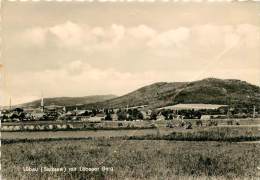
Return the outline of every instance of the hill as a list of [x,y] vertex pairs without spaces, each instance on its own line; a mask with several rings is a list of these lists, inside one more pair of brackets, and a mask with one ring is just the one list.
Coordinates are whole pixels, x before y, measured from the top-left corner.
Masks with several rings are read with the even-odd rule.
[[232,79],[224,79],[209,78],[201,80],[190,82],[173,82],[169,83],[165,82],[160,82],[149,85],[127,94],[113,99],[107,100],[103,102],[93,103],[86,105],[87,107],[91,107],[95,106],[107,108],[117,108],[129,106],[148,105],[152,108],[156,107],[160,107],[182,103],[193,103],[216,104],[223,104],[243,107],[255,105],[259,108],[260,106],[260,87],[250,84],[244,81]]
[[[75,97],[60,97],[48,98],[44,98],[44,105],[48,105],[46,106],[53,104],[63,106],[73,106],[79,104],[85,104],[94,103],[98,102],[103,101],[117,97],[114,95],[93,95],[93,96]],[[19,105],[21,107],[39,107],[41,102],[40,98],[39,100],[34,101]]]

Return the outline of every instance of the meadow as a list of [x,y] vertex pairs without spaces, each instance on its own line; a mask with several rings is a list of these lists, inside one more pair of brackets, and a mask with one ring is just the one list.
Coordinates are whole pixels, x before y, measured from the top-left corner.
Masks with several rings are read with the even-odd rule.
[[92,138],[101,137],[117,137],[128,136],[132,136],[136,135],[137,136],[141,136],[149,134],[156,134],[156,130],[152,129],[142,129],[138,130],[96,130],[76,131],[51,131],[47,132],[43,131],[21,132],[2,132],[2,137],[3,141],[7,139],[33,139],[37,140],[42,139],[46,139],[50,138],[52,139],[69,138],[67,139],[74,138],[79,138],[94,137]]
[[[185,129],[180,127],[166,128],[164,124],[157,123],[157,128],[151,129],[115,130],[58,131],[39,132],[35,131],[29,132],[1,132],[1,157],[2,175],[4,179],[82,179],[159,179],[163,180],[168,179],[258,179],[260,178],[259,164],[260,150],[260,137],[259,126],[256,124],[251,125],[243,124],[239,126],[207,126],[199,127],[195,126],[191,129]],[[54,172],[45,171],[41,172],[40,168],[62,168],[63,172],[58,171]],[[25,167],[38,168],[35,172],[25,172]]]
[[[201,179],[255,179],[259,178],[259,171],[256,167],[259,165],[260,149],[260,145],[255,143],[204,142],[186,141],[144,140],[140,141],[134,140],[116,140],[101,138],[94,140],[66,140],[42,142],[32,142],[5,144],[1,146],[2,152],[2,177],[8,179],[105,179]],[[34,167],[38,168],[42,167],[67,168],[67,172],[24,172],[22,167]],[[80,171],[79,167],[97,168],[97,171]],[[110,170],[102,170],[102,167],[110,168]],[[68,168],[77,168],[72,171],[68,171]]]
[[150,129],[144,129],[122,130],[97,130],[75,131],[49,131],[47,132],[43,131],[21,132],[2,132],[1,134],[2,144],[10,143],[14,142],[43,141],[59,140],[80,139],[93,139],[105,137],[105,138],[124,139],[129,140],[133,139],[138,140],[168,140],[191,141],[228,141],[232,142],[245,141],[260,141],[260,132],[258,127],[228,126],[230,127],[214,126],[211,127],[195,127],[192,129],[185,129],[180,127],[170,128],[161,127]]

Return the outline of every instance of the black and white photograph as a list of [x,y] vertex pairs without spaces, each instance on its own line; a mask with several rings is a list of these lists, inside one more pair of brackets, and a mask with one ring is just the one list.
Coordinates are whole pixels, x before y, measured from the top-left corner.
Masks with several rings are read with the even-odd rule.
[[260,2],[256,0],[120,0],[1,0],[1,6],[0,37],[1,35],[0,59],[1,175],[0,179],[10,180],[140,180],[255,180],[260,178]]

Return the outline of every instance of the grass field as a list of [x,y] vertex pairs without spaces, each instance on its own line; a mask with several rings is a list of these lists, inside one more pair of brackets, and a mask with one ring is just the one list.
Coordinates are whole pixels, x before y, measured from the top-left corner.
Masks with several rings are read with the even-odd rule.
[[141,136],[149,134],[156,134],[156,130],[154,129],[146,129],[142,130],[105,130],[89,131],[91,130],[85,131],[55,131],[43,132],[39,131],[29,132],[2,132],[2,138],[3,140],[8,139],[37,139],[56,138],[78,138],[97,137],[114,137],[131,136],[138,135],[136,136]]
[[[198,142],[168,141],[160,140],[156,141],[146,140],[140,141],[99,139],[99,140],[58,141],[46,142],[17,143],[2,145],[2,174],[4,178],[9,179],[89,179],[174,179],[187,179],[191,178],[200,179],[214,178],[219,179],[257,179],[260,171],[256,169],[259,164],[260,148],[259,144],[230,143],[222,142]],[[67,172],[23,172],[22,168],[27,166],[34,167],[67,167]],[[106,171],[98,169],[98,171],[86,172],[79,171],[79,167],[98,168],[106,167],[111,169]],[[74,171],[68,171],[69,167],[75,167]]]
[[30,141],[46,140],[83,139],[93,139],[102,137],[109,138],[125,139],[148,140],[162,140],[201,141],[251,141],[260,141],[260,132],[258,127],[242,127],[238,126],[222,127],[216,127],[197,127],[192,129],[174,128],[167,128],[163,127],[155,129],[124,130],[108,130],[86,131],[54,131],[44,132],[40,131],[26,132],[2,132],[1,135],[2,143],[18,142],[31,140]]
[[[83,124],[85,124],[88,122],[76,121],[24,121],[22,122],[2,122],[3,125],[34,125],[53,124],[66,124],[71,123],[74,125],[79,126]],[[239,121],[241,125],[255,125],[260,124],[260,118],[247,118],[245,119],[234,119],[232,120],[237,120]],[[103,123],[106,124],[111,124],[119,122],[124,123],[128,123],[132,124],[132,123],[136,124],[141,123],[149,124],[150,121],[142,120],[144,121],[139,121],[135,122],[131,121],[102,121],[101,124]],[[217,120],[221,125],[227,124],[228,119],[214,119]],[[164,124],[168,121],[154,121],[153,119],[153,122]],[[197,120],[195,119],[183,119],[186,121],[194,122]],[[178,121],[175,119],[171,121]]]
[[[259,179],[260,172],[259,168],[260,164],[260,144],[255,142],[260,140],[260,134],[259,127],[255,123],[248,124],[244,121],[242,126],[224,126],[200,127],[194,126],[193,129],[185,129],[180,127],[170,128],[166,128],[164,124],[159,122],[156,129],[121,130],[73,131],[25,132],[1,132],[1,138],[2,144],[1,149],[2,155],[1,159],[2,173],[3,178],[8,179],[96,179],[198,179]],[[66,169],[66,172],[41,172],[40,169],[45,167],[61,168]],[[24,167],[39,168],[37,172],[24,172]],[[85,167],[85,171],[81,171],[80,167]]]

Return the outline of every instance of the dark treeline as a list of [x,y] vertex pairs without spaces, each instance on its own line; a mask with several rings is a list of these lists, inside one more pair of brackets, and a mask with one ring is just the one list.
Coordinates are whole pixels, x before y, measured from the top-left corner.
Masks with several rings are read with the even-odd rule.
[[[253,117],[254,110],[253,106],[240,105],[242,106],[229,106],[223,107],[216,109],[203,109],[199,110],[191,109],[173,110],[169,109],[160,109],[162,110],[154,109],[123,108],[115,109],[110,108],[104,109],[94,108],[86,110],[56,111],[47,111],[40,113],[36,116],[25,111],[21,108],[16,108],[12,110],[8,110],[1,113],[1,121],[16,121],[51,120],[79,120],[83,117],[95,117],[97,116],[102,117],[102,120],[112,121],[113,120],[125,120],[129,121],[138,120],[153,120],[162,119],[169,120],[177,118],[186,119],[201,119],[202,115],[207,115],[211,118],[244,118]],[[255,117],[259,117],[259,110],[256,106],[255,111]]]

